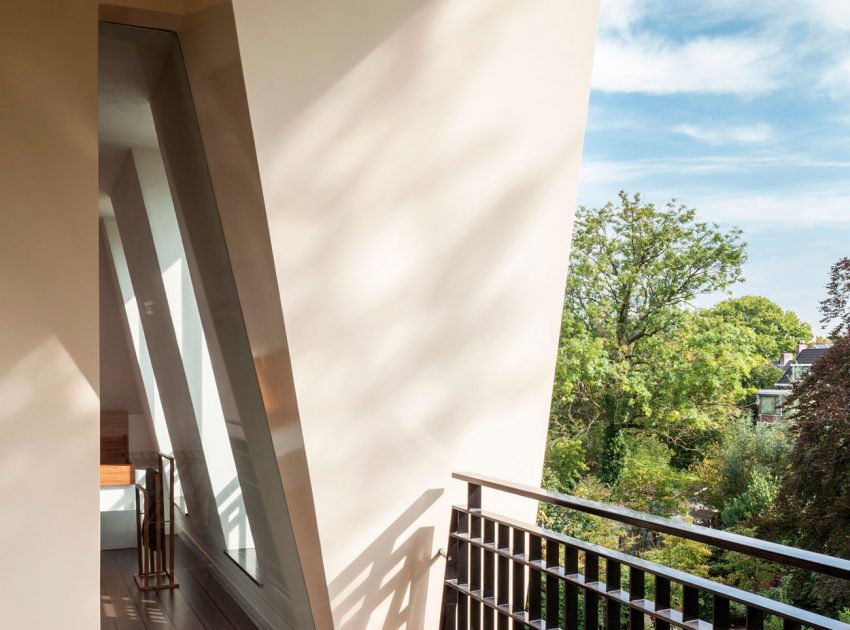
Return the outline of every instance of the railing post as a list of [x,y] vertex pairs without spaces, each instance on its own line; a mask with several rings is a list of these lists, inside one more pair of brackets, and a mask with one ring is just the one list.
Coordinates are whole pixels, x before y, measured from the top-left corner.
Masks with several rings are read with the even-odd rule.
[[[669,613],[671,606],[671,582],[667,579],[656,575],[655,582],[655,608],[657,612],[665,611]],[[656,630],[670,630],[670,624],[665,621],[658,620],[655,625]]]
[[[469,556],[466,561],[467,583],[470,591],[480,594],[481,586],[481,549],[475,544],[469,544]],[[481,496],[482,490],[480,485],[469,483],[468,488],[468,497],[467,506],[470,512],[481,512]],[[481,604],[475,599],[469,599],[469,630],[481,630]],[[469,514],[467,532],[471,538],[481,538],[481,517]],[[460,613],[465,615],[465,611],[461,609]]]
[[469,510],[481,510],[482,506],[481,493],[482,495],[482,488],[479,484],[468,483],[468,501],[467,506]]
[[[443,606],[441,614],[440,630],[457,630],[457,624],[459,593],[455,589],[445,584],[443,592]],[[458,575],[457,559],[458,553],[458,540],[451,535],[458,532],[459,516],[457,510],[453,509],[451,515],[449,541],[446,553],[446,565],[445,578],[447,582],[451,580],[457,581]]]
[[[598,616],[599,610],[599,596],[595,590],[591,588],[585,588],[585,624],[584,626],[586,630],[598,630],[599,626]],[[594,587],[598,586],[599,576],[599,556],[590,552],[585,552],[585,584]]]

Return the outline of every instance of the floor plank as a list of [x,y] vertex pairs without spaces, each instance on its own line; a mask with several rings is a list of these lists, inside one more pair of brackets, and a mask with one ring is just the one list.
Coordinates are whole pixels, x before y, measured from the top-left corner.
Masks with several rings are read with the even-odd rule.
[[101,588],[102,592],[101,611],[102,629],[110,626],[103,620],[108,619],[116,630],[134,630],[138,628],[147,628],[133,594],[128,588],[121,574],[121,570],[116,563],[114,553],[108,555],[101,553]]
[[208,570],[202,561],[178,538],[176,542],[176,572],[179,588],[169,590],[140,592],[132,577],[137,570],[135,549],[101,551],[101,627],[108,630],[256,630],[256,626]]

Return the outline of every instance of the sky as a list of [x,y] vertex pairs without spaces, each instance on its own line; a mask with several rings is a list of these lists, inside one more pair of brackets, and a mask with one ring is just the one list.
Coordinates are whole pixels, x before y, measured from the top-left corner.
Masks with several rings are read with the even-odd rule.
[[[722,228],[741,227],[750,257],[744,268],[745,282],[734,287],[732,295],[764,295],[811,324],[816,333],[822,332],[817,305],[824,296],[829,266],[850,250],[850,0],[602,0],[578,204],[594,208],[616,199],[617,191],[640,192],[646,201],[662,205],[671,199],[697,209],[700,220],[718,223]],[[728,296],[715,295],[698,298],[696,306],[708,306]]]

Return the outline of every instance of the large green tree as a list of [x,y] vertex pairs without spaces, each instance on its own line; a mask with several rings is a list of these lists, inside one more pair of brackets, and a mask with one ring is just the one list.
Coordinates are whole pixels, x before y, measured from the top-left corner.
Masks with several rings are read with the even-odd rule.
[[741,371],[748,372],[753,365],[751,332],[735,324],[689,310],[688,303],[699,295],[723,290],[740,280],[746,250],[738,230],[723,232],[716,225],[697,221],[695,210],[671,202],[662,208],[622,192],[618,202],[597,209],[579,208],[576,220],[553,405],[553,424],[558,434],[583,432],[590,467],[609,483],[617,481],[627,450],[621,431],[650,429],[662,436],[668,444],[688,449],[693,433],[709,429],[718,408],[733,404],[740,396]]
[[594,336],[608,340],[610,349],[624,357],[631,357],[638,342],[671,329],[679,320],[687,303],[698,295],[723,290],[742,278],[741,268],[746,256],[739,229],[721,232],[717,225],[697,221],[695,210],[671,201],[663,208],[644,202],[640,196],[620,192],[618,205],[610,203],[599,209],[580,208],[577,214],[566,296],[568,307]]
[[709,310],[712,314],[728,322],[744,326],[752,330],[756,335],[754,351],[760,356],[770,360],[776,360],[781,352],[793,350],[798,341],[808,341],[812,339],[812,331],[810,325],[804,322],[792,311],[786,311],[766,297],[758,296],[744,296],[723,301]]

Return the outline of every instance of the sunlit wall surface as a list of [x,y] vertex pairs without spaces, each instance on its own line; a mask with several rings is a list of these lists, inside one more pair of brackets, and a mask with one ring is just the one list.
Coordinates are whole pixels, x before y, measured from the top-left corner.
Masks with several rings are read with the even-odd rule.
[[[103,229],[101,246],[107,248],[108,254],[107,258],[111,261],[117,288],[124,306],[125,322],[131,337],[135,356],[147,404],[147,408],[157,442],[156,446],[160,451],[170,455],[174,454],[165,419],[162,403],[151,363],[147,340],[142,326],[140,312],[130,279],[128,267],[115,218],[107,217],[102,220]],[[185,512],[185,505],[178,475],[175,482],[175,499]],[[100,202],[110,204],[108,200]]]

